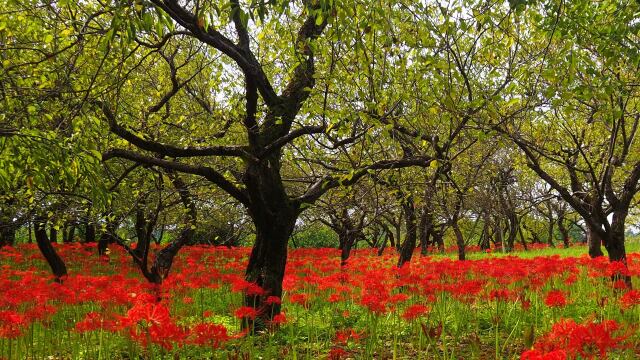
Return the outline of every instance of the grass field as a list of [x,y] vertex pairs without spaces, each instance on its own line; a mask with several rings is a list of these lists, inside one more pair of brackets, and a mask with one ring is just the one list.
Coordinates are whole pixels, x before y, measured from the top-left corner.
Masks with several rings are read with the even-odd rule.
[[[242,306],[243,292],[261,293],[262,289],[242,279],[249,248],[191,247],[183,250],[170,275],[159,290],[146,283],[127,255],[115,248],[107,258],[98,259],[94,246],[74,244],[56,246],[70,268],[70,274],[61,285],[53,282],[35,246],[26,245],[0,250],[0,358],[5,359],[330,359],[558,359],[590,358],[633,359],[640,357],[640,292],[612,283],[610,275],[620,269],[617,264],[610,264],[606,258],[590,260],[584,247],[538,249],[506,255],[498,252],[469,254],[470,261],[459,262],[450,254],[416,257],[408,268],[396,269],[396,254],[389,250],[380,258],[371,250],[356,250],[346,267],[341,268],[337,249],[297,249],[290,252],[282,300],[284,313],[276,317],[265,332],[251,335],[241,331],[241,319],[255,315],[255,309]],[[640,271],[640,244],[629,243],[629,271],[637,288]]]

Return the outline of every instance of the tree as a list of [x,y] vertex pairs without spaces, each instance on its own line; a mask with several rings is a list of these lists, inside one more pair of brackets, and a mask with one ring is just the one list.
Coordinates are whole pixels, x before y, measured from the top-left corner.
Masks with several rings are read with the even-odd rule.
[[[640,188],[640,161],[636,158],[635,139],[639,120],[637,80],[638,45],[637,26],[634,14],[638,7],[636,3],[619,4],[579,1],[569,3],[560,2],[541,10],[537,5],[530,9],[530,21],[539,25],[547,33],[537,44],[542,50],[534,65],[519,80],[519,93],[512,95],[516,106],[503,110],[498,110],[500,123],[493,128],[507,135],[527,157],[527,166],[546,182],[585,220],[590,236],[590,255],[600,255],[598,242],[602,241],[611,260],[626,263],[625,238],[625,221],[634,197]],[[625,282],[630,286],[630,277],[624,276]],[[538,16],[546,10],[549,16]]]

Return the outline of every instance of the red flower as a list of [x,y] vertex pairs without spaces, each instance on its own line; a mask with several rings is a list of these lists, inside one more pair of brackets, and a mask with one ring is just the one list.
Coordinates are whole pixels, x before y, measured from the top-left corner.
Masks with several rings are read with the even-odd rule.
[[428,313],[430,309],[427,306],[419,304],[415,304],[410,306],[405,310],[405,311],[402,316],[405,319],[410,321],[422,316]]
[[564,319],[554,324],[550,332],[539,340],[533,348],[539,352],[537,353],[528,354],[529,359],[537,359],[533,355],[549,353],[560,350],[565,350],[569,358],[573,359],[578,355],[582,358],[596,359],[607,358],[607,351],[624,348],[627,335],[616,335],[620,328],[618,324],[612,320],[603,321],[602,323],[595,323],[577,324],[573,319]]
[[269,305],[276,304],[281,304],[281,298],[277,296],[268,296],[265,301],[265,304]]
[[511,292],[510,294],[509,290],[503,289],[495,289],[491,291],[489,295],[490,300],[503,301],[508,301],[511,296]]
[[298,293],[294,294],[289,295],[289,302],[299,304],[305,307],[309,306],[308,305],[308,295],[303,293]]
[[101,329],[103,324],[104,320],[100,314],[96,312],[90,312],[86,314],[84,319],[80,321],[75,324],[75,330],[79,332],[84,332],[98,330],[96,329]]
[[197,345],[207,345],[212,346],[217,349],[221,343],[228,341],[230,337],[227,332],[227,329],[223,325],[210,323],[201,323],[203,324],[198,324],[191,329],[191,334],[193,338],[190,342]]
[[23,327],[27,325],[25,316],[16,312],[12,311],[0,311],[0,338],[16,338],[20,336],[22,331]]
[[254,308],[252,307],[244,306],[235,310],[235,313],[234,313],[237,318],[242,319],[248,318],[253,320],[254,319],[258,316],[259,312]]
[[281,312],[281,313],[274,316],[273,315],[273,319],[269,322],[273,325],[282,325],[286,323],[287,323],[287,318],[284,312]]
[[640,291],[636,290],[628,290],[620,299],[620,303],[622,308],[627,309],[636,305],[640,304]]
[[355,331],[354,329],[348,328],[349,329],[345,329],[337,331],[335,335],[334,342],[335,344],[346,345],[349,340],[352,340],[356,342],[361,339],[361,334]]
[[548,292],[544,301],[547,306],[552,307],[564,307],[567,303],[565,296],[563,292],[559,290],[553,290],[549,292]]
[[529,350],[524,352],[521,356],[521,360],[567,360],[567,353],[563,350],[555,350],[548,353],[544,353],[538,350]]

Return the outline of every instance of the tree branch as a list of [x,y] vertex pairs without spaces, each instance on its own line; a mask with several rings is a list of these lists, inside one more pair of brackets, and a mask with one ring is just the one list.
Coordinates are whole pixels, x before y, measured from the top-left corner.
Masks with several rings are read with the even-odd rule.
[[121,149],[112,149],[102,154],[102,160],[107,161],[113,158],[122,158],[143,164],[160,167],[164,169],[202,176],[216,185],[245,206],[249,206],[250,202],[249,198],[244,191],[237,187],[218,172],[211,168],[205,166],[193,165],[146,156],[135,152]]

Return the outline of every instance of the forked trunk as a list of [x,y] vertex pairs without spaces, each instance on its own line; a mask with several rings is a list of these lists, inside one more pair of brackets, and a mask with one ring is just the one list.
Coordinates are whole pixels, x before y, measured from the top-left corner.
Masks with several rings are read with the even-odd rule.
[[352,250],[356,242],[360,236],[360,232],[356,229],[352,229],[350,230],[346,230],[344,234],[340,237],[344,237],[343,242],[341,249],[341,266],[345,266],[350,256]]

